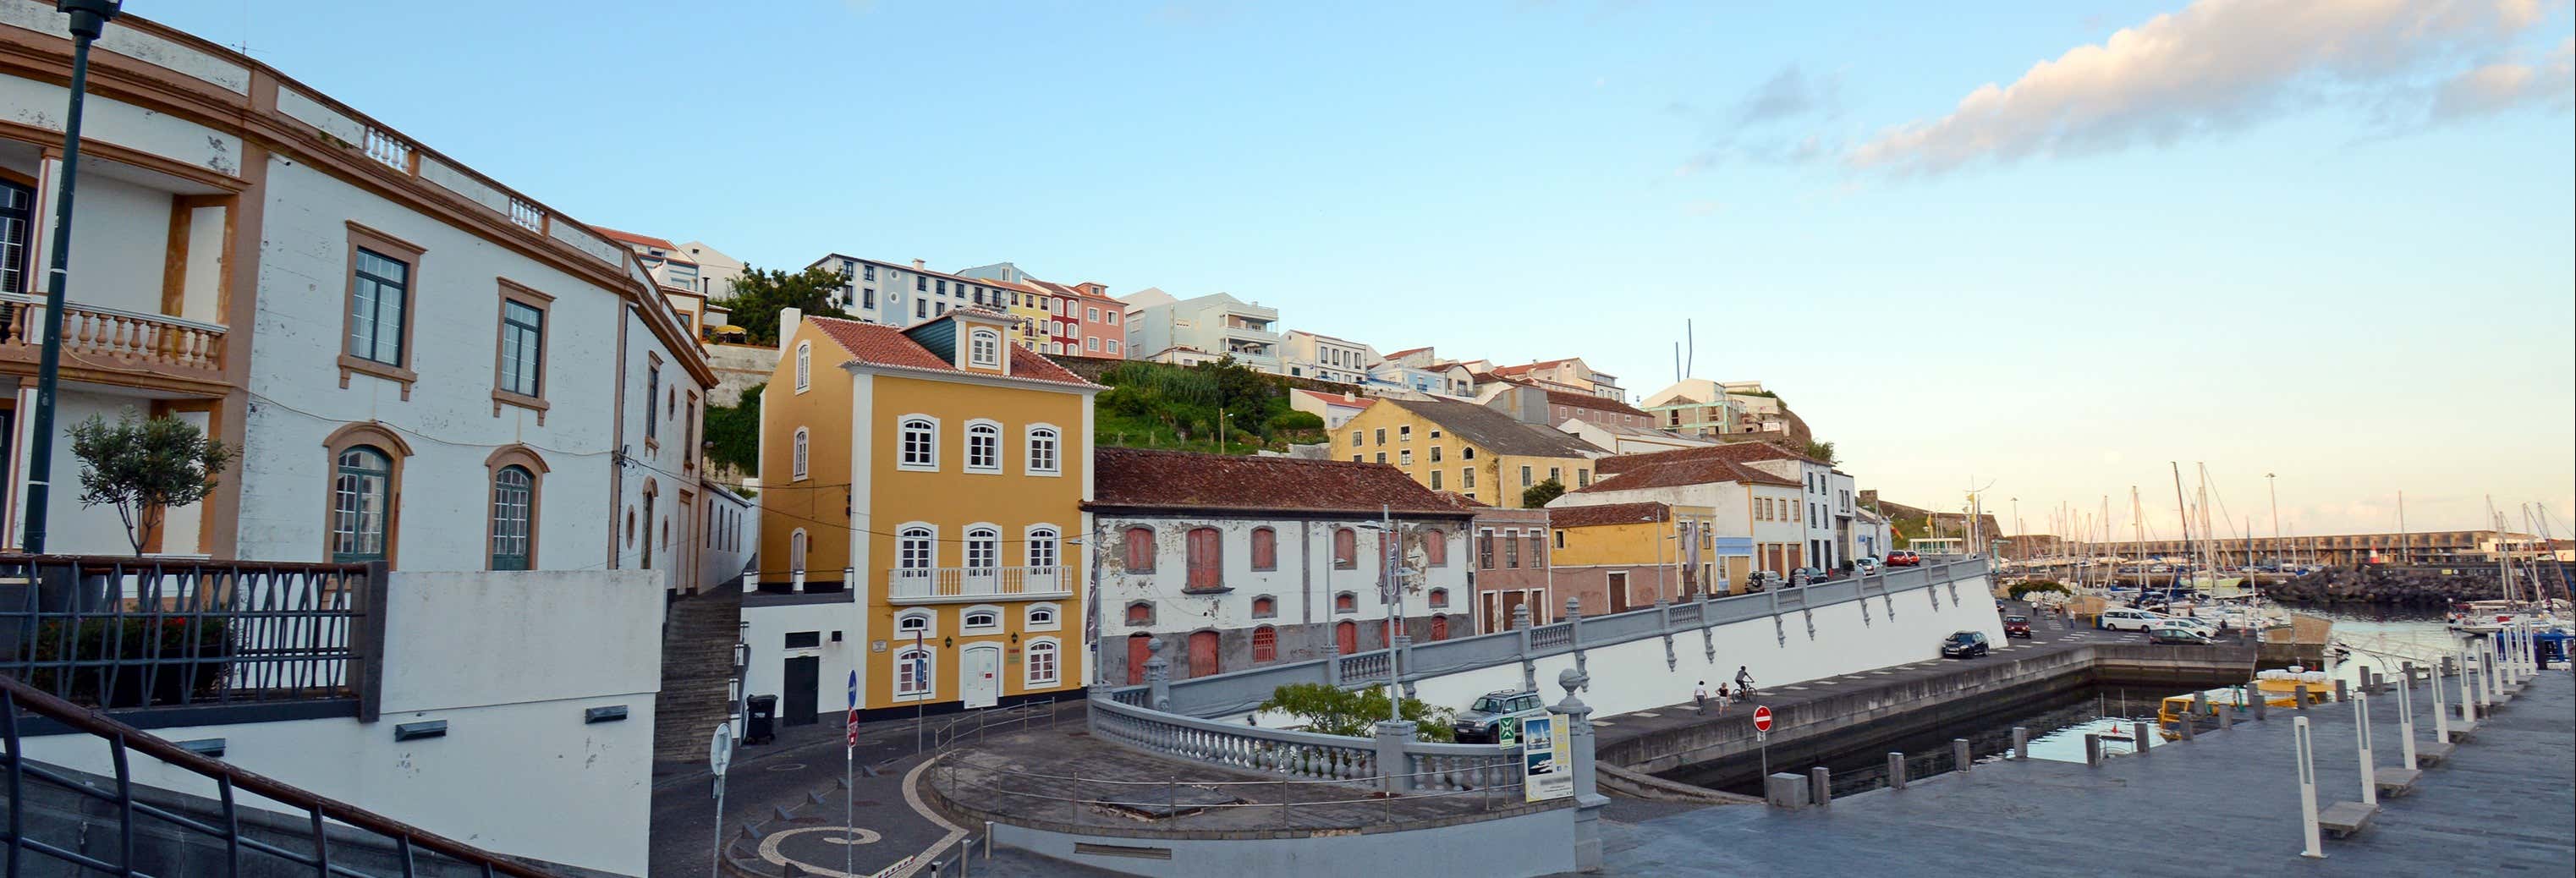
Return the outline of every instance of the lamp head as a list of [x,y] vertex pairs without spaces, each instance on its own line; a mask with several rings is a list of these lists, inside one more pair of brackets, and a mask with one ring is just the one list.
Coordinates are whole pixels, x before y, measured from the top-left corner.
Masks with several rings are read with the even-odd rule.
[[105,26],[120,12],[121,0],[57,0],[57,10],[70,16],[69,29],[75,37],[87,40],[97,38],[103,31]]

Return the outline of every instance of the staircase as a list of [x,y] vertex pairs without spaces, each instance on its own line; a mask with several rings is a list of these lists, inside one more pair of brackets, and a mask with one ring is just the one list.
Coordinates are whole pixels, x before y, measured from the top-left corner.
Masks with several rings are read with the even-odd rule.
[[729,687],[740,672],[735,666],[736,644],[740,636],[742,592],[738,583],[728,583],[696,594],[676,596],[667,608],[664,625],[660,692],[656,700],[654,760],[702,762],[707,756],[708,737],[716,725],[728,721],[735,712]]

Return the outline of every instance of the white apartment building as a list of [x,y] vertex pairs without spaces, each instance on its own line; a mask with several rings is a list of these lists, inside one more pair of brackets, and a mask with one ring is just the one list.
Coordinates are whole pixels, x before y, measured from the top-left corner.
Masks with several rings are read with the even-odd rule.
[[999,312],[1011,311],[1015,298],[1024,300],[1041,294],[988,278],[978,278],[929,270],[922,259],[901,264],[834,253],[810,263],[806,268],[823,267],[842,275],[839,307],[860,321],[904,328],[941,316],[953,308],[980,307]]
[[1184,357],[1194,354],[1208,358],[1233,357],[1235,361],[1257,370],[1276,374],[1282,372],[1281,349],[1285,340],[1277,330],[1279,319],[1277,310],[1220,293],[1179,300],[1158,289],[1150,288],[1122,299],[1128,306],[1126,337],[1129,348],[1145,358],[1162,359],[1169,354]]
[[1382,362],[1373,349],[1365,344],[1301,330],[1287,332],[1280,348],[1280,362],[1285,375],[1359,386],[1369,381],[1372,369]]

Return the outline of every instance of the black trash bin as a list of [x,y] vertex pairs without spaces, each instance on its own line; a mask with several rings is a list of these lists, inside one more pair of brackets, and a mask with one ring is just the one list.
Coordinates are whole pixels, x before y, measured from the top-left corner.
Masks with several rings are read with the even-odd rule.
[[743,743],[747,745],[767,744],[774,740],[776,714],[778,697],[774,695],[754,695],[747,700],[746,716],[746,729]]

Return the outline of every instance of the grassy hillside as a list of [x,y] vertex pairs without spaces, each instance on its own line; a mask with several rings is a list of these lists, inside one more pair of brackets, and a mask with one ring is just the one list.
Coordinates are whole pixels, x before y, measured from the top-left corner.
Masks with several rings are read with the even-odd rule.
[[1290,444],[1324,441],[1321,418],[1289,409],[1287,380],[1227,361],[1185,367],[1141,361],[1122,362],[1103,371],[1097,381],[1112,388],[1096,397],[1093,437],[1097,446],[1138,447],[1241,454],[1262,450],[1284,451]]

